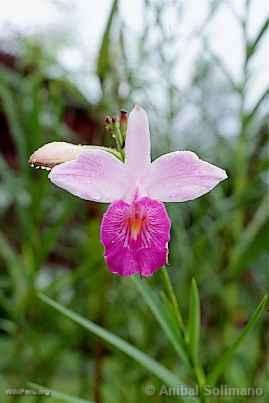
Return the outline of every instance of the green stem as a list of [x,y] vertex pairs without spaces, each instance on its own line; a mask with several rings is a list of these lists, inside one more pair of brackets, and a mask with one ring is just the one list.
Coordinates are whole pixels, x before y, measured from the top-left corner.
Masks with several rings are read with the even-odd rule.
[[123,147],[124,141],[124,137],[122,133],[120,128],[119,123],[116,123],[114,128],[115,130],[114,135],[116,144],[116,148],[120,155],[121,160],[124,162],[124,151]]

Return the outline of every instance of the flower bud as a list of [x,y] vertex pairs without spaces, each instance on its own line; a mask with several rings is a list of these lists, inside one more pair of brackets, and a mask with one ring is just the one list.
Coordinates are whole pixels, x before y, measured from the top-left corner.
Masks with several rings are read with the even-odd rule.
[[40,167],[48,170],[55,166],[64,162],[76,159],[81,152],[83,151],[86,146],[76,145],[64,142],[52,142],[43,146],[34,152],[31,156],[29,160],[29,164],[34,167]]
[[110,116],[107,115],[105,118],[105,124],[107,125],[111,125],[112,124],[112,120]]
[[117,117],[113,116],[112,116],[111,120],[112,118],[112,125],[115,125],[117,121]]
[[122,109],[121,111],[120,109],[120,122],[121,126],[122,124],[126,124],[127,126],[128,118],[128,112],[126,110]]
[[121,135],[124,140],[125,138],[125,137],[127,129],[128,117],[128,113],[127,111],[122,109],[121,111],[120,109],[120,125]]

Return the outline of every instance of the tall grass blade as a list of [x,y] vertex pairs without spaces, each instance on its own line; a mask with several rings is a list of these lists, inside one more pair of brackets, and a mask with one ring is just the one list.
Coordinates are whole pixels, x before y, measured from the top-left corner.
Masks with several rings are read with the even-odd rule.
[[51,397],[57,400],[68,403],[96,403],[93,401],[91,401],[83,399],[68,395],[50,388],[34,383],[30,382],[28,382],[27,385],[32,388],[35,389],[42,390],[46,389],[50,391],[50,397]]
[[[171,320],[172,314],[169,319],[168,313],[164,306],[162,306],[158,297],[143,281],[135,277],[132,278],[132,279],[140,293],[156,319],[160,325],[164,332],[181,359],[186,363],[188,363],[188,359],[185,349],[183,336],[181,334],[177,324],[177,320],[174,316]],[[169,302],[166,299],[166,304]],[[165,304],[165,300],[163,300],[164,305]],[[172,320],[173,324],[169,322]]]
[[[60,304],[54,301],[42,293],[37,294],[41,300],[49,305],[70,319],[79,324],[85,328],[98,337],[104,340],[111,345],[115,347],[129,356],[139,363],[162,381],[167,385],[171,387],[176,387],[182,383],[179,378],[175,375],[169,370],[147,355],[124,340],[101,327],[91,321],[86,319],[66,308]],[[188,402],[193,399],[187,398]]]
[[228,365],[237,349],[242,343],[248,334],[249,334],[256,324],[264,311],[267,301],[267,295],[265,295],[255,311],[247,324],[239,336],[223,354],[219,360],[215,365],[211,371],[209,375],[207,380],[208,384],[214,386],[220,376],[224,371]]

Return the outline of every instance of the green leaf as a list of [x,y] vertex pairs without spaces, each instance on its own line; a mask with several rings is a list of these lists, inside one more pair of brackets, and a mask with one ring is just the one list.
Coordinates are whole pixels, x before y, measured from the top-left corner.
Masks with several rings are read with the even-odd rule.
[[[13,184],[14,178],[15,176],[8,164],[4,157],[0,154],[0,177],[4,179],[10,186],[10,188]],[[10,181],[12,181],[11,185],[10,182]]]
[[62,205],[62,211],[57,218],[54,223],[43,231],[41,240],[43,247],[38,250],[39,254],[40,255],[35,257],[39,261],[39,265],[44,262],[47,257],[55,245],[60,234],[62,230],[66,220],[71,218],[75,211],[74,206],[72,202],[70,203],[67,202]]
[[16,252],[8,240],[0,230],[0,257],[6,262],[6,266],[13,284],[15,301],[20,305],[21,305],[23,298],[24,298],[27,286],[27,280],[25,276],[25,272],[23,270],[23,265],[16,253]]
[[2,102],[3,109],[6,115],[11,131],[12,136],[17,149],[18,154],[20,163],[20,167],[22,171],[26,171],[27,167],[26,168],[25,162],[27,159],[27,146],[24,133],[22,129],[18,115],[17,106],[12,92],[3,79],[0,75],[0,98]]
[[103,37],[97,61],[97,74],[102,84],[110,69],[110,46],[111,32],[113,20],[117,10],[118,4],[118,0],[114,0],[112,4],[112,6],[111,10]]
[[194,363],[198,362],[199,345],[200,337],[200,329],[201,325],[200,312],[200,303],[198,290],[197,285],[195,279],[192,279],[191,291],[190,295],[189,306],[189,314],[187,330],[187,338],[189,345],[192,359]]
[[206,380],[205,376],[199,357],[199,349],[201,326],[200,303],[199,293],[196,282],[194,278],[192,280],[190,295],[189,306],[189,313],[187,329],[186,338],[188,343],[190,355],[192,360],[195,372],[200,386],[204,385]]
[[251,124],[250,123],[257,114],[257,113],[262,105],[263,105],[265,100],[266,100],[269,95],[269,88],[265,88],[267,89],[265,90],[257,101],[253,108],[246,114],[245,120],[245,124],[247,125]]
[[239,241],[235,247],[231,256],[231,260],[230,264],[228,268],[229,273],[233,275],[239,274],[245,267],[249,267],[245,263],[246,261],[245,256],[249,255],[251,248],[256,249],[256,245],[255,245],[258,240],[261,240],[263,245],[267,245],[268,241],[268,237],[261,238],[259,235],[260,231],[264,233],[263,229],[266,224],[269,214],[268,204],[269,202],[269,192],[264,197],[252,220],[246,228],[241,236]]
[[83,399],[68,395],[58,391],[52,389],[45,386],[40,385],[35,383],[29,382],[28,381],[27,385],[32,388],[35,389],[42,389],[42,390],[46,389],[50,391],[50,397],[55,398],[53,399],[59,400],[63,402],[70,403],[94,403],[94,401],[91,401]]
[[236,340],[232,343],[230,347],[228,347],[219,360],[215,365],[209,375],[207,380],[208,384],[214,386],[216,383],[220,375],[222,374],[232,358],[234,354],[245,338],[251,331],[254,327],[261,316],[265,308],[267,300],[267,294],[257,307],[254,313],[245,327],[241,333]]
[[[84,318],[68,309],[41,293],[37,294],[41,300],[54,308],[70,319],[79,324],[88,330],[95,335],[126,354],[142,365],[166,384],[172,387],[176,387],[182,383],[179,378],[175,375],[169,370],[160,364],[149,356],[119,337],[115,335],[103,328],[99,326],[91,321]],[[188,401],[192,401],[192,398],[188,397]],[[196,399],[193,400],[197,401]]]
[[184,340],[180,331],[177,324],[177,320],[174,316],[174,310],[169,308],[169,302],[167,298],[163,300],[163,304],[160,303],[160,298],[151,290],[149,286],[137,277],[132,277],[132,281],[133,281],[158,322],[177,353],[182,360],[187,364],[189,363],[188,357],[185,349]]
[[255,238],[251,243],[248,248],[245,248],[245,250],[240,256],[237,261],[236,266],[234,266],[234,270],[233,275],[239,275],[243,271],[251,266],[256,259],[263,254],[266,254],[269,248],[269,236],[268,238],[269,230],[269,217],[266,222],[262,225]]
[[250,58],[254,53],[261,40],[266,33],[267,30],[269,26],[269,16],[264,22],[259,31],[255,39],[252,41],[248,47],[247,52],[247,57]]
[[182,316],[181,314],[179,305],[168,273],[165,267],[161,270],[161,274],[165,292],[173,307],[174,313],[174,315],[177,320],[178,326],[184,334],[185,330],[185,329]]

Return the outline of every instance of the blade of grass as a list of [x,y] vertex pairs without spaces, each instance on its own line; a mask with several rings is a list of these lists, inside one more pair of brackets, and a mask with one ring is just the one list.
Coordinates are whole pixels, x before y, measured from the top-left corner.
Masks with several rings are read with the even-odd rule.
[[22,264],[20,262],[15,250],[14,250],[9,242],[2,232],[0,230],[0,255],[5,261],[10,274],[10,276],[14,282],[18,287],[24,282],[24,275],[22,270],[21,269]]
[[185,329],[183,321],[179,306],[171,281],[166,269],[165,268],[161,270],[161,272],[162,278],[166,293],[172,304],[174,308],[175,317],[177,318],[179,328],[181,329],[184,334]]
[[19,156],[20,166],[21,170],[25,173],[27,171],[27,167],[25,163],[27,159],[27,147],[24,134],[22,130],[20,125],[15,102],[14,97],[11,91],[5,83],[0,79],[0,98],[2,101],[3,108],[8,119],[8,121],[14,141],[16,145],[17,151]]
[[[98,337],[102,338],[104,340],[109,344],[115,347],[129,356],[139,363],[148,370],[169,386],[176,387],[182,383],[179,378],[175,375],[169,370],[150,357],[149,356],[119,337],[111,333],[105,329],[97,325],[91,321],[84,318],[61,305],[48,297],[42,293],[38,293],[38,297],[44,302],[63,314],[67,317],[85,328]],[[188,401],[193,400],[188,397]]]
[[200,362],[199,355],[200,334],[201,330],[201,325],[200,302],[199,293],[195,279],[193,277],[192,281],[189,304],[189,313],[187,329],[187,333],[186,333],[189,349],[197,379],[199,384],[201,388],[205,383],[205,376]]
[[265,88],[267,89],[264,91],[251,110],[249,111],[248,112],[245,117],[245,125],[249,125],[255,117],[257,114],[260,108],[264,103],[264,101],[268,98],[269,94],[269,88]]
[[118,0],[114,0],[111,9],[107,24],[104,32],[102,41],[100,49],[98,53],[97,66],[97,74],[102,84],[106,77],[106,76],[109,71],[110,67],[110,44],[111,30],[114,17],[116,14],[118,4]]
[[260,230],[265,223],[268,217],[269,213],[268,207],[269,197],[269,193],[267,193],[264,198],[250,223],[246,228],[243,233],[238,243],[235,247],[232,254],[231,258],[231,262],[228,268],[229,274],[234,275],[239,274],[242,270],[243,267],[248,267],[240,264],[241,259],[254,242]]
[[[187,364],[189,363],[187,354],[184,349],[185,348],[183,336],[181,334],[177,324],[177,319],[173,317],[174,326],[172,327],[169,322],[168,318],[163,306],[161,305],[158,297],[143,281],[136,277],[132,277],[132,280],[135,284],[138,290],[163,330],[169,340],[181,359]],[[172,310],[174,317],[174,309],[173,312]]]
[[50,393],[50,397],[54,398],[54,399],[62,401],[68,403],[94,403],[94,401],[91,401],[79,398],[72,396],[66,394],[47,387],[31,382],[27,382],[27,385],[32,388],[35,389],[42,390],[47,389]]
[[261,316],[265,308],[267,301],[267,295],[265,295],[260,303],[251,317],[249,321],[241,333],[236,340],[232,343],[230,347],[228,347],[219,360],[215,365],[208,376],[207,383],[214,387],[219,377],[224,371],[234,354],[245,338],[251,331],[254,327]]
[[253,55],[256,49],[267,30],[269,26],[269,16],[264,22],[259,31],[255,39],[252,41],[248,47],[247,51],[247,55],[248,59]]
[[187,329],[187,338],[189,345],[192,358],[194,362],[198,361],[199,342],[200,338],[200,328],[201,324],[200,315],[200,303],[198,290],[197,285],[195,279],[192,279],[191,290],[190,294],[189,307],[189,313]]

